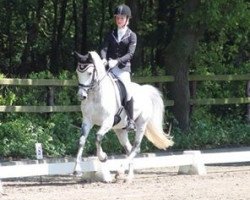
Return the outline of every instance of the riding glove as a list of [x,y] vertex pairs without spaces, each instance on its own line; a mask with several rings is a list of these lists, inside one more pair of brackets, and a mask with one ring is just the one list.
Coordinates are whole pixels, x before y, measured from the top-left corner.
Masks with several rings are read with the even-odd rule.
[[117,66],[118,62],[117,60],[111,59],[108,61],[109,68],[113,68],[113,67]]
[[108,63],[106,59],[102,59],[102,62],[104,66],[108,65]]

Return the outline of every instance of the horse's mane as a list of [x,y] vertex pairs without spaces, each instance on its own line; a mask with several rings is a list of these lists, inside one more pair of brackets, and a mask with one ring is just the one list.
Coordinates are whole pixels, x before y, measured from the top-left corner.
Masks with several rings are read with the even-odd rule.
[[89,53],[92,59],[94,64],[96,67],[97,72],[99,76],[105,73],[105,66],[104,66],[102,61],[101,58],[96,51],[90,51]]

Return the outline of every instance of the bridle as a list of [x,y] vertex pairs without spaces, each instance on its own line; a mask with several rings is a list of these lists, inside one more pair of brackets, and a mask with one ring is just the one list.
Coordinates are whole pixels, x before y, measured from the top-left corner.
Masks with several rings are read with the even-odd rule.
[[90,92],[88,91],[93,89],[99,84],[97,80],[96,82],[97,71],[95,65],[92,64],[94,63],[87,63],[85,64],[80,64],[84,66],[76,69],[78,70],[78,71],[82,73],[84,73],[89,67],[93,66],[94,68],[93,74],[92,75],[91,82],[88,84],[86,84],[78,83],[78,87],[86,91],[86,93]]
[[89,91],[94,89],[95,87],[99,85],[102,80],[106,77],[107,73],[105,73],[105,75],[100,79],[98,79],[98,73],[96,67],[93,63],[86,63],[82,64],[81,62],[82,68],[81,66],[77,68],[78,71],[82,73],[84,73],[88,68],[93,66],[94,68],[93,74],[92,75],[91,82],[88,84],[86,84],[78,83],[78,87],[81,89],[82,89],[87,93],[89,93]]

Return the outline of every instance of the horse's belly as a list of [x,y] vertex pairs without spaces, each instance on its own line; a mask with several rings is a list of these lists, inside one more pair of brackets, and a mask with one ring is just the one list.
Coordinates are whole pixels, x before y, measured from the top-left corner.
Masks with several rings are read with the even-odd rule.
[[83,117],[85,117],[89,119],[96,125],[101,126],[104,120],[107,119],[108,115],[109,117],[110,115],[109,111],[104,109],[103,106],[99,106],[95,104],[88,104],[88,106],[85,105],[82,109]]

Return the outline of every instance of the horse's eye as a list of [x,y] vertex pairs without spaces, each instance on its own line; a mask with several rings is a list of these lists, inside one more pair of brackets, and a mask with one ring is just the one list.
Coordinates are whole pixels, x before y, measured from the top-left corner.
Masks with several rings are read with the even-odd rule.
[[85,66],[81,64],[78,64],[78,69],[82,71],[83,69],[84,71]]
[[88,75],[91,76],[92,74],[92,72],[88,72]]

